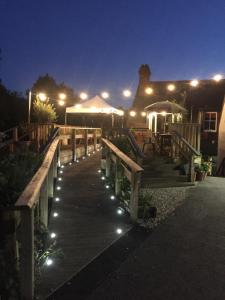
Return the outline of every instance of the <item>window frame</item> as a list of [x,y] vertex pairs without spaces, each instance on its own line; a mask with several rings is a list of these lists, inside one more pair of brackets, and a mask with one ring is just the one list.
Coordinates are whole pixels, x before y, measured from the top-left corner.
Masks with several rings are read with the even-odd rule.
[[[218,116],[218,112],[212,111],[204,111],[203,114],[203,125],[202,123],[203,127],[203,131],[206,132],[217,132],[217,124]],[[216,118],[215,119],[215,129],[205,129],[205,122],[206,122],[205,118],[205,114],[215,114]],[[209,122],[213,121],[211,119],[210,118]]]

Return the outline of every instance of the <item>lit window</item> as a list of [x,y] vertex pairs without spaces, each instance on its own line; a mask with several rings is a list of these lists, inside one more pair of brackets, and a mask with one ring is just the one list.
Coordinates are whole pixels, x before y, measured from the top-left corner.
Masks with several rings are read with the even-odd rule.
[[203,123],[203,127],[204,131],[217,131],[217,112],[205,112],[204,115]]

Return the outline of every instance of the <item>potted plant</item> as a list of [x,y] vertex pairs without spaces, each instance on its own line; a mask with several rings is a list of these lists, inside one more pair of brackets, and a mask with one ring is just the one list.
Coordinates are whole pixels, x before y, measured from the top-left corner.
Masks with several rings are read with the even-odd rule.
[[196,177],[196,181],[200,181],[204,180],[206,176],[208,171],[209,171],[209,167],[208,163],[204,162],[200,165],[198,165],[195,167]]

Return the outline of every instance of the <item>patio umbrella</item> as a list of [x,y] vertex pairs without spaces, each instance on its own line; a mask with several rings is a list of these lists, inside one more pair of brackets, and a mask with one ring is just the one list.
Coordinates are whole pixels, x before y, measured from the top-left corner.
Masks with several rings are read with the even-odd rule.
[[187,110],[185,108],[178,104],[173,102],[171,102],[167,100],[168,101],[164,101],[156,102],[146,107],[145,108],[146,111],[150,111],[159,113],[163,112],[170,113],[187,113]]

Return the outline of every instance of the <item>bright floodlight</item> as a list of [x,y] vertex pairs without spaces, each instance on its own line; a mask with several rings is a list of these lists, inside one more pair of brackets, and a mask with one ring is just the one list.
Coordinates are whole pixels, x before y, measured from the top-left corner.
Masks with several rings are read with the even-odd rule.
[[122,233],[122,229],[120,228],[119,228],[116,230],[117,234],[121,234]]
[[65,93],[61,93],[60,92],[59,97],[61,100],[65,100],[66,98],[66,94]]
[[102,92],[101,94],[102,98],[107,99],[109,98],[109,93],[107,92]]
[[145,117],[146,116],[146,112],[142,112],[141,115],[143,117]]
[[80,97],[82,100],[86,100],[88,97],[87,93],[82,92],[80,95]]
[[151,87],[147,87],[145,90],[145,93],[149,95],[151,95],[153,93],[153,89]]
[[170,91],[174,91],[175,89],[175,85],[173,84],[169,84],[167,87],[168,90]]
[[214,79],[217,83],[218,82],[223,79],[223,76],[221,74],[217,74],[213,77],[213,81]]
[[131,91],[127,89],[128,90],[124,90],[123,92],[123,95],[126,97],[130,97],[131,95]]
[[135,117],[136,116],[136,112],[134,111],[130,111],[130,113],[129,113],[131,117]]
[[53,260],[49,258],[47,258],[45,262],[47,266],[49,266],[53,264]]
[[199,82],[198,80],[192,80],[190,83],[191,86],[196,87],[198,86]]
[[45,101],[47,98],[46,94],[44,93],[40,93],[39,92],[38,97],[41,101]]
[[65,101],[63,100],[59,100],[58,103],[60,106],[64,106],[65,105]]
[[56,233],[52,232],[50,235],[51,238],[55,238],[56,237]]

